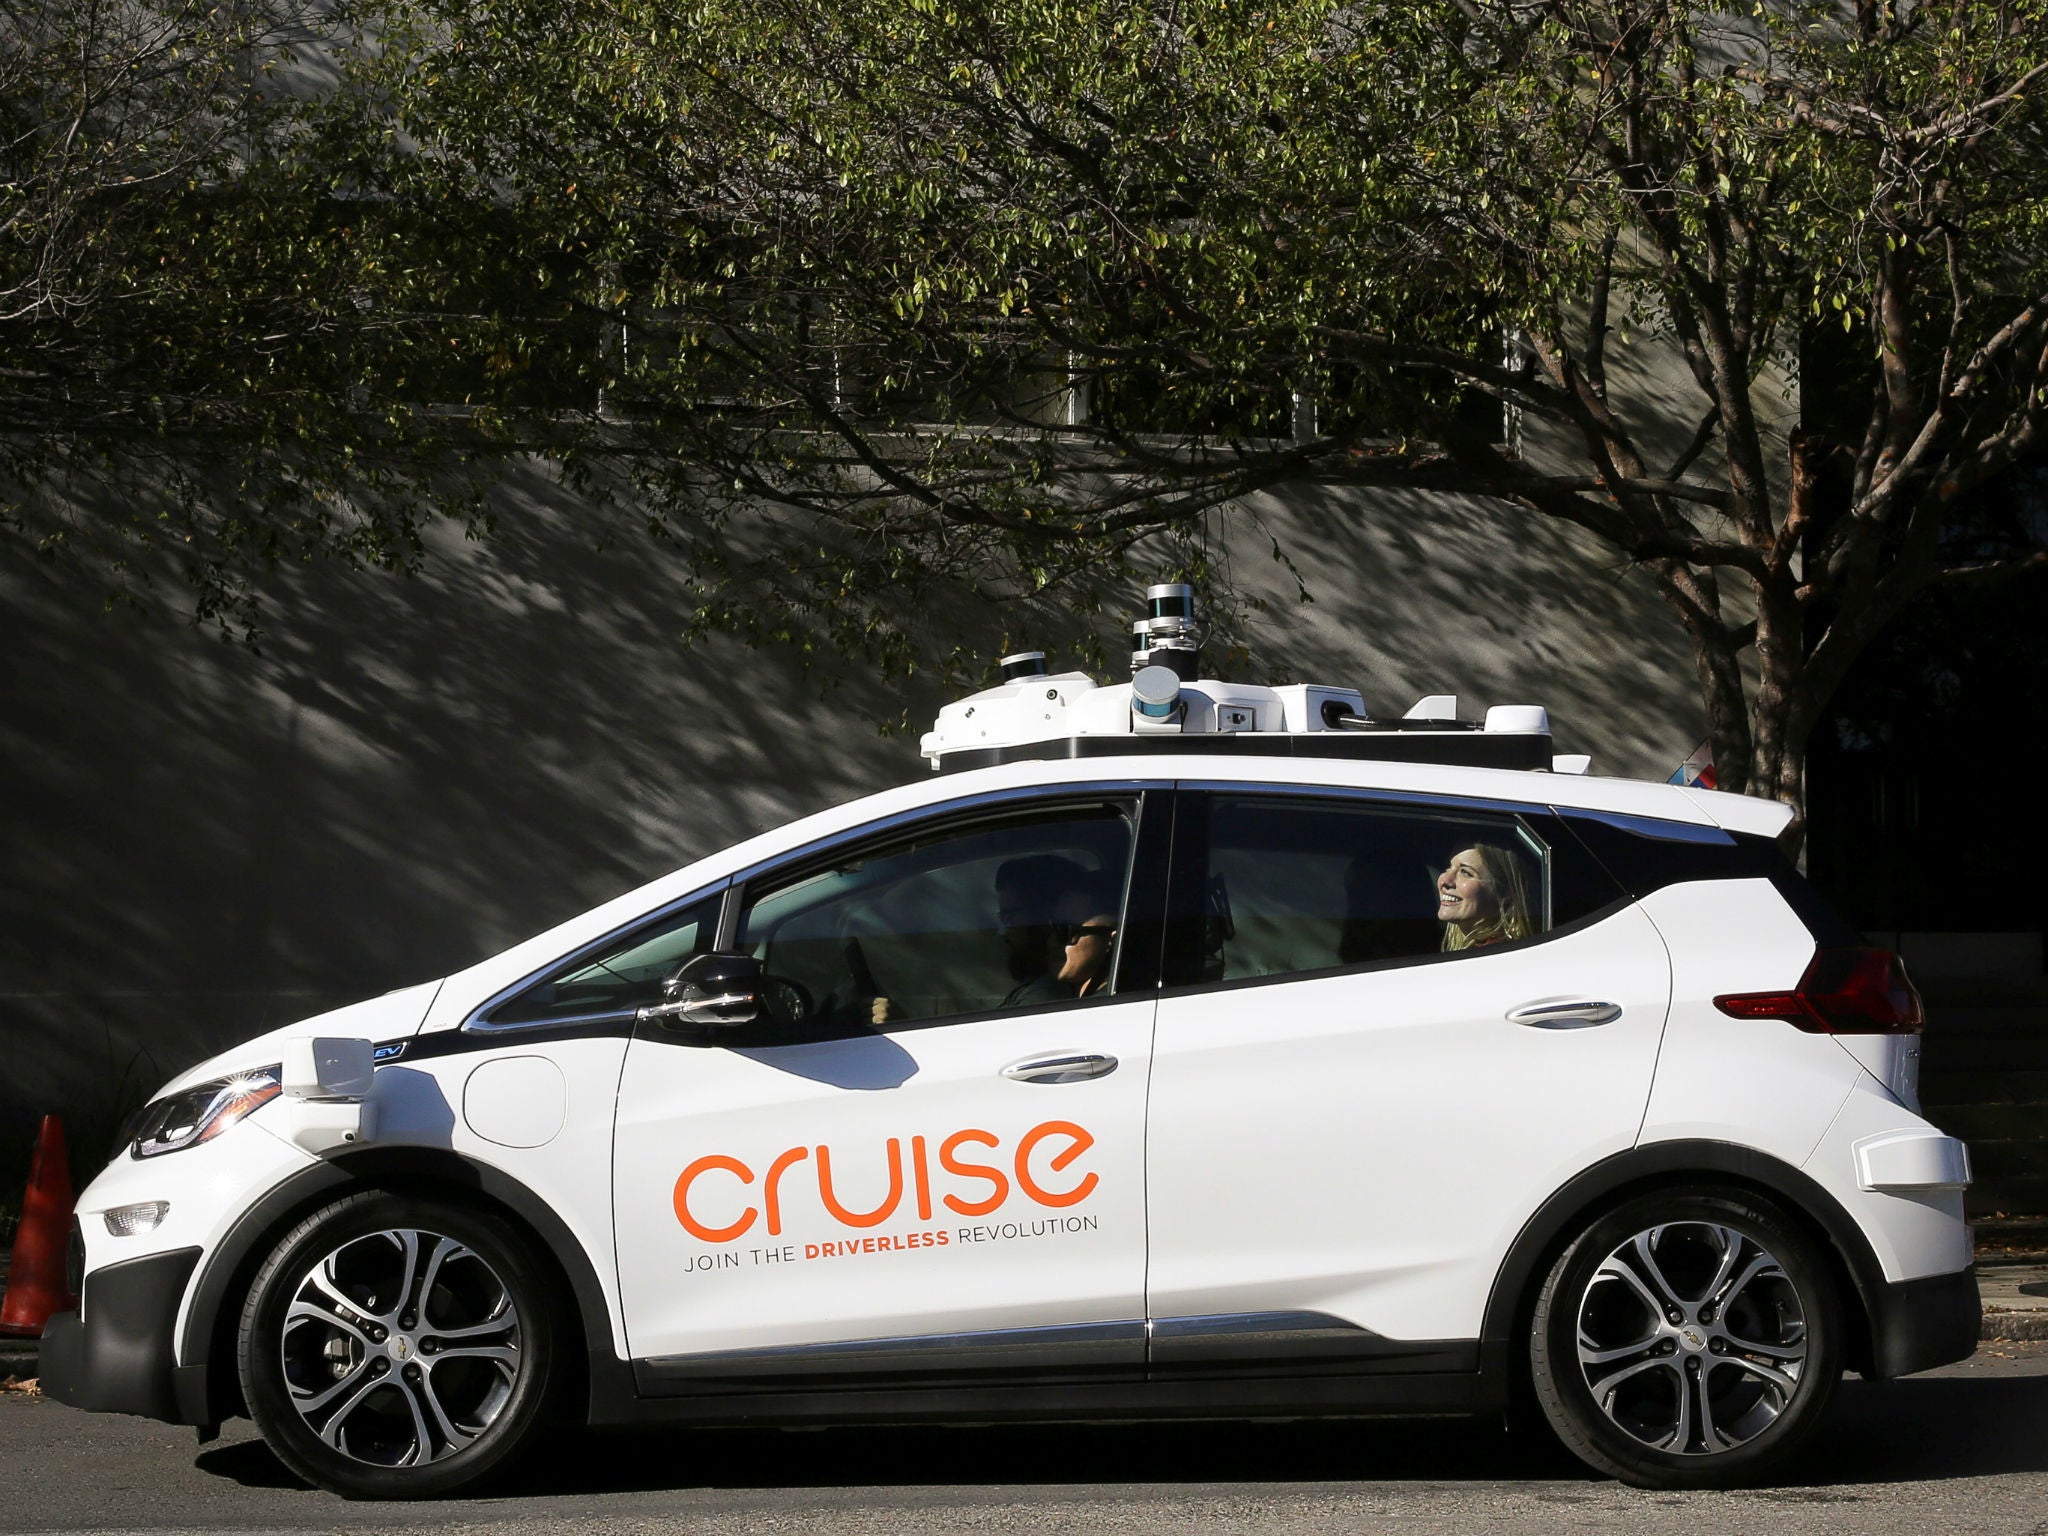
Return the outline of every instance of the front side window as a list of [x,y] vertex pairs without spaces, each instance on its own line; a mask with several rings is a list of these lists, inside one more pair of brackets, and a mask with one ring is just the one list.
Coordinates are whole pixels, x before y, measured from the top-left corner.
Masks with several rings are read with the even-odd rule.
[[791,870],[750,887],[740,916],[738,945],[760,959],[765,973],[803,989],[813,1021],[841,1028],[914,1024],[952,1016],[1039,1006],[1107,994],[1112,990],[1132,845],[1133,807],[1122,802],[1095,802],[951,821]]
[[537,982],[489,1011],[480,1022],[491,1026],[534,1025],[631,1016],[638,1008],[662,1001],[664,983],[692,956],[710,951],[715,937],[721,898],[713,896],[661,914],[624,935],[574,957]]
[[1541,935],[1580,912],[1558,915],[1554,850],[1521,817],[1341,799],[1218,792],[1190,798],[1184,812],[1194,836],[1176,840],[1199,864],[1176,883],[1177,978],[1184,981],[1230,981],[1488,949]]

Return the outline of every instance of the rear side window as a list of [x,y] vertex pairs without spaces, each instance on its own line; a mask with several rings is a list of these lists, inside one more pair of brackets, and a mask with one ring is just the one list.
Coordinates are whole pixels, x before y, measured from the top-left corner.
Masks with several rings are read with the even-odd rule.
[[1533,940],[1619,899],[1619,893],[1545,815],[1492,814],[1364,799],[1220,792],[1183,796],[1175,840],[1177,859],[1169,973],[1177,984],[1236,981],[1471,953]]

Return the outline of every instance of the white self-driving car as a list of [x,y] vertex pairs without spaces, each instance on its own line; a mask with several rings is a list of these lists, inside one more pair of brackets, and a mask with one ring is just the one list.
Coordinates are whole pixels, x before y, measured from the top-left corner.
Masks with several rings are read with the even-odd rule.
[[1919,1001],[1896,958],[1849,933],[1777,851],[1784,807],[1682,786],[1597,778],[1552,755],[1543,711],[1510,707],[1461,724],[1449,698],[1379,721],[1345,688],[1258,688],[1200,678],[1185,590],[1156,588],[1132,681],[1111,687],[1010,657],[1003,684],[947,707],[923,746],[939,773],[718,852],[460,973],[271,1032],[167,1084],[79,1200],[73,1258],[83,1306],[45,1331],[43,1384],[65,1403],[209,1428],[246,1412],[286,1465],[349,1496],[424,1496],[474,1486],[560,1423],[699,1425],[1496,1413],[1526,1394],[1586,1462],[1640,1486],[1703,1486],[1756,1478],[1814,1429],[1844,1368],[1886,1379],[1968,1356],[1980,1323],[1963,1202],[1967,1153],[1917,1112]]

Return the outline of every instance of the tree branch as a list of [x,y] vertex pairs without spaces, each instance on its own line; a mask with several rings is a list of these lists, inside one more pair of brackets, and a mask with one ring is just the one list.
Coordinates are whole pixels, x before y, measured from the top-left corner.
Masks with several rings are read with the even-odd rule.
[[1944,588],[1976,589],[2001,585],[2012,580],[2048,569],[2048,551],[2034,551],[2024,555],[1944,569],[1933,578],[1934,584]]

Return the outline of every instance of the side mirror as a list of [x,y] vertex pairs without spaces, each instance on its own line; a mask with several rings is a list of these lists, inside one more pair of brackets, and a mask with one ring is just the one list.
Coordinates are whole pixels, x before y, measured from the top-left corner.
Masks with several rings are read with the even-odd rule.
[[755,957],[743,954],[712,953],[692,957],[664,986],[664,1002],[638,1009],[636,1017],[640,1023],[670,1025],[678,1023],[716,1029],[732,1028],[753,1022],[761,1013],[761,966]]

